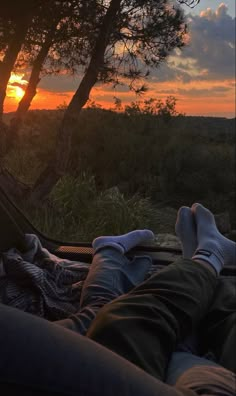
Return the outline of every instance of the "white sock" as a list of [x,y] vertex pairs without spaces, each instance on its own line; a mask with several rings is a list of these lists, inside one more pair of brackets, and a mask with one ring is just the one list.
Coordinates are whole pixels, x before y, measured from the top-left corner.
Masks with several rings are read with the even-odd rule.
[[122,253],[124,254],[125,253],[134,247],[144,242],[147,242],[148,240],[153,241],[154,239],[154,235],[152,231],[144,229],[145,230],[136,230],[123,235],[117,236],[102,236],[97,238],[93,241],[92,245],[95,251],[103,247],[107,247],[108,246],[113,247],[117,249]]
[[197,231],[198,245],[196,250],[193,256],[193,260],[202,260],[208,262],[216,271],[219,274],[224,265],[232,265],[232,263],[235,263],[236,251],[236,243],[230,240],[225,237],[218,231],[213,214],[210,211],[200,204],[196,203],[192,207],[191,209],[195,217],[197,227]]
[[183,258],[192,258],[193,255],[197,247],[197,235],[196,226],[193,213],[192,212],[190,208],[184,206],[179,209],[176,222],[175,228],[176,234],[179,238],[181,242],[183,254]]

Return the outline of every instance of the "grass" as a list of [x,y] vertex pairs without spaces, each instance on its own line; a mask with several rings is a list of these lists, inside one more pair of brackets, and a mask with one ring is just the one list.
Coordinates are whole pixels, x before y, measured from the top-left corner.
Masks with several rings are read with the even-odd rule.
[[149,198],[142,198],[137,194],[131,197],[126,197],[116,188],[101,192],[97,192],[95,184],[94,177],[84,174],[78,178],[74,178],[70,176],[65,176],[57,185],[51,194],[49,203],[42,205],[42,207],[32,211],[26,211],[36,227],[42,232],[57,239],[75,241],[89,241],[100,235],[115,235],[124,233],[139,228],[150,228],[154,230],[158,222],[157,217],[157,211],[151,203]]

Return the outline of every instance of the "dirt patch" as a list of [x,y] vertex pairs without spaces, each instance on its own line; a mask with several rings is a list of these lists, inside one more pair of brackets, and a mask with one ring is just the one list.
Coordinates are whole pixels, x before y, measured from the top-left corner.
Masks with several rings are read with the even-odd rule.
[[159,247],[165,247],[177,249],[181,249],[181,244],[179,239],[174,235],[167,233],[161,233],[155,235],[155,245]]
[[156,224],[154,232],[157,234],[164,233],[162,234],[166,233],[175,235],[175,226],[177,215],[177,210],[173,208],[169,207],[158,207],[157,210],[156,217],[155,215],[156,220]]

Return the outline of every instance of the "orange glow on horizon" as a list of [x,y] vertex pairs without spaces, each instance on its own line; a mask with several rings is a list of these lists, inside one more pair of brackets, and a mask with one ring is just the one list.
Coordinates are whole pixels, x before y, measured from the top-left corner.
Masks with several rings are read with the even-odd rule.
[[[147,93],[141,97],[137,97],[134,93],[127,91],[110,90],[108,86],[95,86],[91,93],[90,99],[105,109],[114,109],[114,96],[122,100],[123,107],[129,104],[133,101],[154,98],[165,100],[167,96],[174,96],[177,100],[177,110],[188,115],[217,116],[231,118],[235,117],[235,93],[233,80],[219,81],[205,81],[193,81],[187,84],[179,81],[171,82],[163,82],[149,81],[149,89]],[[60,105],[64,103],[68,104],[75,93],[71,91],[63,92],[53,92],[38,88],[37,93],[31,105],[31,109],[55,109]],[[16,110],[19,101],[24,93],[24,89],[20,88],[28,83],[22,77],[22,75],[17,76],[13,74],[8,87],[7,97],[5,103],[5,112],[12,112]]]

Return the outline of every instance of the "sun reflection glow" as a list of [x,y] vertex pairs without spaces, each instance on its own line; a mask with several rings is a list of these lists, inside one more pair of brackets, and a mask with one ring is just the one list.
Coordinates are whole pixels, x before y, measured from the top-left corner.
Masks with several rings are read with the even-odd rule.
[[25,74],[12,73],[8,84],[7,91],[7,96],[14,99],[14,97],[17,101],[19,100],[24,96],[25,90],[26,87],[28,83],[27,81],[23,79],[24,75]]
[[15,96],[17,99],[21,99],[24,95],[24,91],[25,92],[21,87],[17,86],[13,87],[15,88]]

